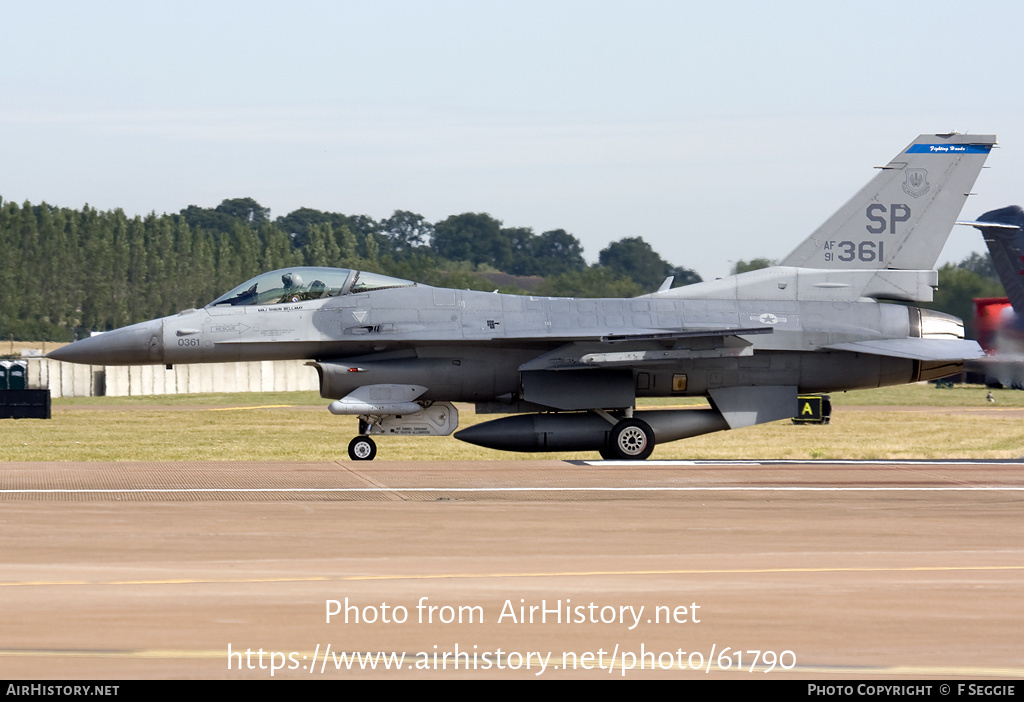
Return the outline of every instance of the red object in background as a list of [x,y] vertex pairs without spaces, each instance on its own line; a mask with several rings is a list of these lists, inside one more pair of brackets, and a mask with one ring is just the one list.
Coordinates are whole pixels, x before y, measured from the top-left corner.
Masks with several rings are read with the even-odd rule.
[[995,334],[1000,324],[1002,312],[1011,305],[1008,298],[1003,297],[999,298],[977,298],[973,300],[975,311],[975,328],[978,342],[986,352],[991,355],[994,351]]

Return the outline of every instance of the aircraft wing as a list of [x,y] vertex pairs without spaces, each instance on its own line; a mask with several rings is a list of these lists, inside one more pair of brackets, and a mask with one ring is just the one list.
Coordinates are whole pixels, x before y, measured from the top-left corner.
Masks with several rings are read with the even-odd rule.
[[753,343],[741,337],[748,335],[772,333],[773,327],[751,327],[753,328],[709,329],[662,333],[649,333],[630,335],[608,335],[595,340],[583,340],[567,343],[520,366],[519,371],[558,370],[575,370],[601,368],[632,367],[674,362],[683,359],[749,356],[753,354]]

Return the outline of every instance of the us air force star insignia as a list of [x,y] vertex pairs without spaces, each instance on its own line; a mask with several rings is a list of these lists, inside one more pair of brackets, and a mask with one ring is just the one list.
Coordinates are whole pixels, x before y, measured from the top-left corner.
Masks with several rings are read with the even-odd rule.
[[757,319],[763,324],[774,325],[778,323],[784,323],[788,320],[784,317],[779,317],[772,313],[763,313]]

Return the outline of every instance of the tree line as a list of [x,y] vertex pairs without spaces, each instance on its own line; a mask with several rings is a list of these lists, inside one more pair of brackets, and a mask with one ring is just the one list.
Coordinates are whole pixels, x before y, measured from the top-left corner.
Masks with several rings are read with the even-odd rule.
[[[303,208],[271,220],[270,211],[251,198],[227,199],[215,208],[187,207],[178,213],[129,217],[122,210],[100,211],[86,206],[80,210],[0,200],[0,339],[64,341],[205,305],[229,289],[264,271],[306,265],[367,270],[437,286],[556,296],[593,297],[630,297],[653,291],[671,274],[677,286],[701,281],[700,275],[687,268],[669,264],[640,237],[625,237],[606,246],[595,265],[586,264],[578,238],[560,228],[537,234],[529,227],[507,227],[487,213],[462,213],[433,223],[413,212],[397,211],[383,220]],[[930,307],[964,318],[971,332],[972,298],[1005,295],[987,254],[974,254],[958,264],[948,264],[939,270],[940,286]],[[773,264],[768,258],[737,262],[736,273]]]
[[[379,221],[364,215],[347,215],[303,208],[277,218],[252,198],[227,199],[215,208],[187,207],[178,213],[129,217],[121,210],[74,209],[0,201],[0,338],[63,341],[204,305],[232,287],[264,271],[303,265],[363,269],[437,286],[515,292],[528,291],[540,295],[588,297],[629,297],[653,291],[671,274],[677,286],[701,281],[691,269],[669,264],[640,237],[626,237],[601,250],[597,264],[587,265],[578,239],[561,228],[537,234],[529,227],[507,227],[487,213],[462,213],[432,224],[416,212],[398,211]],[[521,283],[510,276],[535,277]]]

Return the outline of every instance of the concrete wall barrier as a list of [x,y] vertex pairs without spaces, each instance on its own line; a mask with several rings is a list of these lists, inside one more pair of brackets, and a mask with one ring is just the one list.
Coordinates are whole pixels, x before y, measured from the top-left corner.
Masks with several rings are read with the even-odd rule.
[[49,389],[52,397],[130,396],[177,394],[255,392],[320,391],[317,372],[303,361],[273,361],[214,364],[176,364],[169,371],[163,366],[89,366],[67,363],[45,358],[28,358],[27,386],[32,389]]

